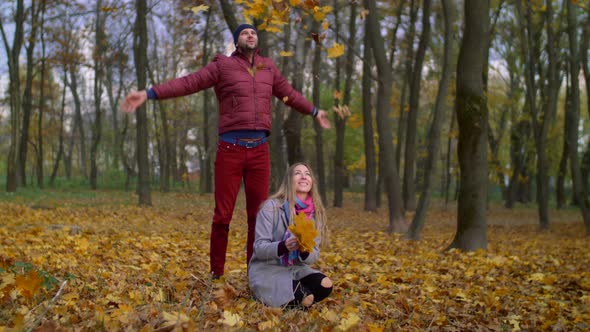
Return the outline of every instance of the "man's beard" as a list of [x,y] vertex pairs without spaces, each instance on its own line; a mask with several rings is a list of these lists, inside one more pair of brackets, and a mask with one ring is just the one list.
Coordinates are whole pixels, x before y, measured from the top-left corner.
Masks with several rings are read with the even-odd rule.
[[248,45],[248,43],[246,42],[242,43],[238,43],[238,49],[240,49],[242,51],[253,51],[257,49],[258,47],[258,41],[252,46]]

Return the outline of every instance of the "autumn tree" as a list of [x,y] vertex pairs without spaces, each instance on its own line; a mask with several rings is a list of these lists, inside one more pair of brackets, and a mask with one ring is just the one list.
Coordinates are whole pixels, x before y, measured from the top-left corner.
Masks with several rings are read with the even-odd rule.
[[373,113],[373,106],[372,89],[373,85],[371,41],[370,40],[370,35],[365,32],[369,30],[369,21],[365,19],[364,27],[365,31],[363,39],[363,54],[362,91],[362,108],[363,128],[365,167],[364,210],[369,211],[376,211],[377,207],[377,169],[376,154],[374,142],[374,133],[373,124],[374,120]]
[[391,98],[392,75],[388,61],[387,61],[383,38],[380,32],[380,27],[377,14],[378,12],[375,0],[364,0],[364,6],[370,11],[366,17],[367,23],[367,30],[364,32],[370,36],[370,43],[378,74],[377,111],[377,127],[379,135],[379,158],[384,165],[381,169],[384,173],[382,175],[388,199],[389,221],[388,232],[404,232],[406,228],[404,220],[400,181],[397,169],[395,165],[393,141],[392,126],[390,115],[390,107],[389,102]]
[[[136,110],[137,134],[137,163],[139,171],[137,188],[139,203],[141,205],[151,205],[151,200],[149,170],[148,147],[148,126],[145,103]],[[147,15],[147,3],[144,1],[136,0],[136,19],[134,29],[134,42],[133,47],[138,90],[142,90],[146,88],[147,79],[146,75],[147,67],[147,25],[146,21]]]
[[15,192],[17,188],[17,149],[19,145],[18,137],[19,120],[22,109],[20,91],[20,69],[19,56],[23,44],[24,36],[25,9],[23,0],[17,0],[13,18],[15,25],[12,46],[10,46],[4,27],[4,22],[0,15],[0,27],[7,57],[6,56],[9,72],[10,117],[10,144],[7,161],[7,171],[6,192]]
[[[346,121],[350,114],[349,107],[351,100],[352,81],[354,61],[354,52],[356,37],[356,30],[357,2],[350,3],[350,11],[348,27],[348,35],[346,55],[344,60],[345,66],[344,92],[342,97],[340,91],[340,70],[337,62],[337,71],[335,84],[335,108],[339,110],[335,115],[334,119],[336,134],[336,144],[334,158],[334,199],[333,206],[338,207],[343,207],[343,189],[345,181],[344,148],[344,143],[346,125]],[[343,106],[338,107],[341,98]]]
[[458,152],[460,167],[460,188],[458,202],[457,231],[454,239],[450,247],[465,250],[474,250],[487,247],[486,222],[487,185],[488,177],[487,152],[487,119],[488,115],[487,102],[483,89],[484,49],[487,45],[489,21],[489,0],[476,1],[465,1],[464,6],[464,26],[457,66],[456,97],[456,110],[459,129]]
[[431,0],[423,0],[422,19],[422,30],[418,48],[415,55],[410,83],[410,94],[406,133],[406,140],[404,158],[403,188],[404,206],[405,210],[412,211],[416,209],[415,188],[416,176],[415,171],[417,144],[416,145],[417,135],[417,123],[419,108],[420,95],[424,58],[430,42],[430,24]]
[[434,109],[434,114],[428,136],[428,155],[425,170],[424,169],[425,179],[417,210],[406,237],[412,239],[418,239],[425,221],[426,214],[429,207],[436,174],[436,166],[439,154],[440,146],[440,137],[443,124],[445,120],[447,105],[448,90],[451,78],[452,63],[451,58],[453,54],[453,31],[452,27],[454,22],[455,12],[454,6],[450,0],[443,0],[442,2],[444,17],[444,52],[442,62],[442,72],[435,104]]
[[580,113],[580,89],[579,85],[580,63],[578,48],[579,43],[577,29],[577,6],[574,0],[566,0],[567,4],[567,26],[569,46],[570,92],[569,98],[570,102],[566,109],[567,137],[569,148],[569,158],[575,198],[580,209],[586,229],[587,235],[590,235],[590,212],[588,209],[588,201],[584,194],[578,155],[578,141],[579,139],[578,128]]

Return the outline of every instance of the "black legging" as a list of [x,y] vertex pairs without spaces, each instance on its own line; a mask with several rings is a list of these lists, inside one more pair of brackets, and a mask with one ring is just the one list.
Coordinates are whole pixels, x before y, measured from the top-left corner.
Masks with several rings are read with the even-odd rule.
[[314,294],[314,304],[326,298],[331,292],[333,288],[332,286],[328,287],[322,287],[321,282],[326,276],[321,273],[315,273],[307,276],[299,280],[293,280],[293,287],[294,295],[295,299],[288,304],[288,306],[298,306],[307,295]]

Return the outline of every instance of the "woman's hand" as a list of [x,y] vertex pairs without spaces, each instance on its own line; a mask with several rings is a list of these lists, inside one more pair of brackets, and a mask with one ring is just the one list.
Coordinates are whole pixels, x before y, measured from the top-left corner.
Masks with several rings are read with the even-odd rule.
[[299,246],[296,237],[292,236],[285,240],[285,245],[288,251],[291,252],[299,249]]
[[121,110],[124,112],[132,112],[137,108],[143,104],[147,99],[147,93],[144,89],[143,91],[134,91],[128,94],[125,98],[121,106]]

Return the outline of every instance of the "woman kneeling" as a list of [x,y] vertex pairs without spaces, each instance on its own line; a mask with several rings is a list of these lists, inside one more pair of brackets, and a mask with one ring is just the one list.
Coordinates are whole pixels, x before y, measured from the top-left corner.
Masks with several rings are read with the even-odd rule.
[[[307,164],[298,163],[290,167],[278,191],[263,203],[257,216],[254,252],[248,268],[249,284],[255,296],[264,304],[274,307],[279,307],[283,306],[292,307],[301,305],[306,308],[326,298],[331,292],[333,288],[332,281],[322,273],[309,266],[318,260],[320,252],[319,246],[326,229],[326,219],[325,210],[314,182],[314,177],[311,169]],[[295,214],[304,213],[307,219],[313,220],[318,233],[312,251],[301,248],[297,239],[289,230],[289,226],[295,219]]]

